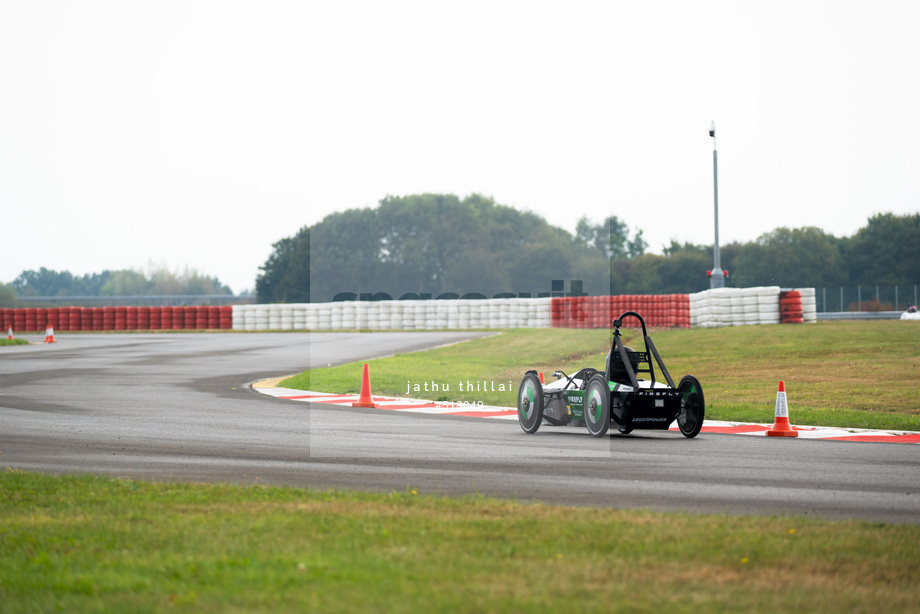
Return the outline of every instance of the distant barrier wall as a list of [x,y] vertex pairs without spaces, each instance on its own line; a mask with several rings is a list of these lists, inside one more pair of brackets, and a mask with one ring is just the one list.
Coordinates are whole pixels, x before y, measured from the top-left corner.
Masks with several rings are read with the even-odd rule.
[[233,305],[219,306],[196,306],[154,307],[134,306],[28,308],[0,309],[0,319],[4,331],[11,327],[17,332],[29,332],[44,331],[49,324],[57,331],[112,331],[137,330],[231,329],[233,322]]
[[814,288],[782,290],[778,286],[768,287],[740,288],[717,288],[689,295],[691,328],[705,328],[761,324],[817,322],[817,314]]
[[[223,329],[246,330],[415,330],[498,328],[609,328],[613,319],[627,311],[637,312],[654,328],[703,328],[760,324],[816,322],[815,289],[782,290],[778,287],[754,288],[722,288],[691,294],[576,297],[431,300],[349,301],[327,303],[251,304],[227,306],[154,306],[70,307],[0,309],[0,324],[17,332],[38,332],[50,325],[57,331],[189,330]],[[638,320],[629,317],[623,324],[627,327],[638,327]]]
[[521,298],[505,299],[405,300],[383,301],[349,301],[321,303],[276,305],[234,305],[234,330],[284,330],[313,329],[324,330],[349,329],[393,330],[546,327],[551,326],[551,298],[525,299]]
[[[670,295],[623,295],[592,297],[568,297],[552,299],[551,310],[551,323],[552,327],[571,328],[610,328],[612,320],[625,312],[630,311],[639,313],[650,327],[672,327],[689,328],[691,324],[689,299],[687,294],[674,294]],[[623,322],[624,327],[639,327],[638,319],[630,318]]]

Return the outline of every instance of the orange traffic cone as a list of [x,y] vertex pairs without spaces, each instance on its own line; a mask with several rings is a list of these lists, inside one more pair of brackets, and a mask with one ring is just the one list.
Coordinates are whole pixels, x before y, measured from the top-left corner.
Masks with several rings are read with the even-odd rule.
[[775,421],[773,427],[765,433],[769,436],[798,437],[798,431],[794,430],[790,424],[788,417],[788,411],[784,381],[780,381],[778,387],[775,409]]
[[371,393],[371,387],[369,373],[369,368],[367,363],[364,364],[362,383],[360,395],[358,401],[351,403],[353,407],[372,408],[376,408],[380,406],[374,402]]
[[49,322],[45,332],[46,334],[44,341],[46,343],[55,343],[53,327]]
[[8,340],[13,340],[13,330],[11,324],[8,328]]

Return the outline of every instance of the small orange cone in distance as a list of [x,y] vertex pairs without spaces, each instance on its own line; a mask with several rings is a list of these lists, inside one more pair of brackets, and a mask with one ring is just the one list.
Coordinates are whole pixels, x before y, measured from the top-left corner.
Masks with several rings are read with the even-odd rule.
[[775,409],[775,419],[773,427],[765,433],[769,436],[798,437],[798,431],[795,431],[790,424],[788,417],[788,411],[784,381],[780,381],[778,387]]
[[44,342],[47,343],[55,343],[53,327],[51,324],[48,324],[46,331],[46,336]]
[[8,328],[8,340],[13,340],[13,330],[11,324]]
[[352,403],[352,407],[372,408],[376,408],[380,406],[374,402],[372,397],[368,363],[364,363],[363,375],[360,395],[358,401]]

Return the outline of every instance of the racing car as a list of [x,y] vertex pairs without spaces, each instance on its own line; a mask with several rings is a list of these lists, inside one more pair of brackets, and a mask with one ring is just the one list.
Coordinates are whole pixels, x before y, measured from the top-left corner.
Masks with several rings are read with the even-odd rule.
[[[613,424],[624,435],[636,429],[668,429],[675,420],[681,433],[691,439],[699,433],[703,423],[705,406],[702,387],[696,377],[686,374],[676,386],[648,333],[645,321],[640,314],[628,310],[614,320],[611,348],[607,356],[605,370],[585,367],[570,376],[561,371],[554,371],[555,381],[544,386],[537,371],[527,371],[521,383],[517,398],[518,419],[524,432],[532,435],[544,424],[555,426],[585,426],[590,434],[597,437],[604,436]],[[620,331],[626,317],[636,317],[641,325],[645,351],[637,351],[624,344]],[[656,363],[664,381],[659,381],[655,367]],[[648,379],[638,379],[639,374],[648,375]]]

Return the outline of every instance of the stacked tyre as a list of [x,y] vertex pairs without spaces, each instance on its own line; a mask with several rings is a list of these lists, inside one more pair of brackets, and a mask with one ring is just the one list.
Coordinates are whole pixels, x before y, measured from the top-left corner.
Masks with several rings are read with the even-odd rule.
[[804,323],[802,298],[801,294],[798,290],[780,291],[780,319],[781,323]]
[[81,315],[81,330],[86,331],[90,331],[94,330],[94,317],[95,312],[94,308],[87,307],[89,308],[83,308]]
[[[195,317],[195,323],[193,328],[197,329],[207,329],[209,320],[209,306],[198,306],[194,308]],[[188,329],[193,327],[187,325]]]
[[163,307],[153,306],[155,307],[150,307],[149,318],[149,330],[158,330],[162,329],[162,317]]
[[[114,330],[119,331],[127,330],[127,306],[115,306],[114,325]],[[111,328],[106,330],[112,330]]]
[[84,309],[81,307],[70,307],[68,310],[68,328],[72,331],[79,331],[84,330],[83,325],[83,313]]
[[177,306],[172,308],[172,324],[171,326],[172,330],[181,330],[185,325],[185,308],[181,306]]
[[[146,306],[141,306],[136,308],[136,330],[150,330],[150,318],[151,308]],[[129,325],[130,327],[131,315],[129,311]]]
[[174,307],[170,306],[163,306],[161,309],[161,324],[160,328],[164,330],[171,330],[173,326],[173,321]]

